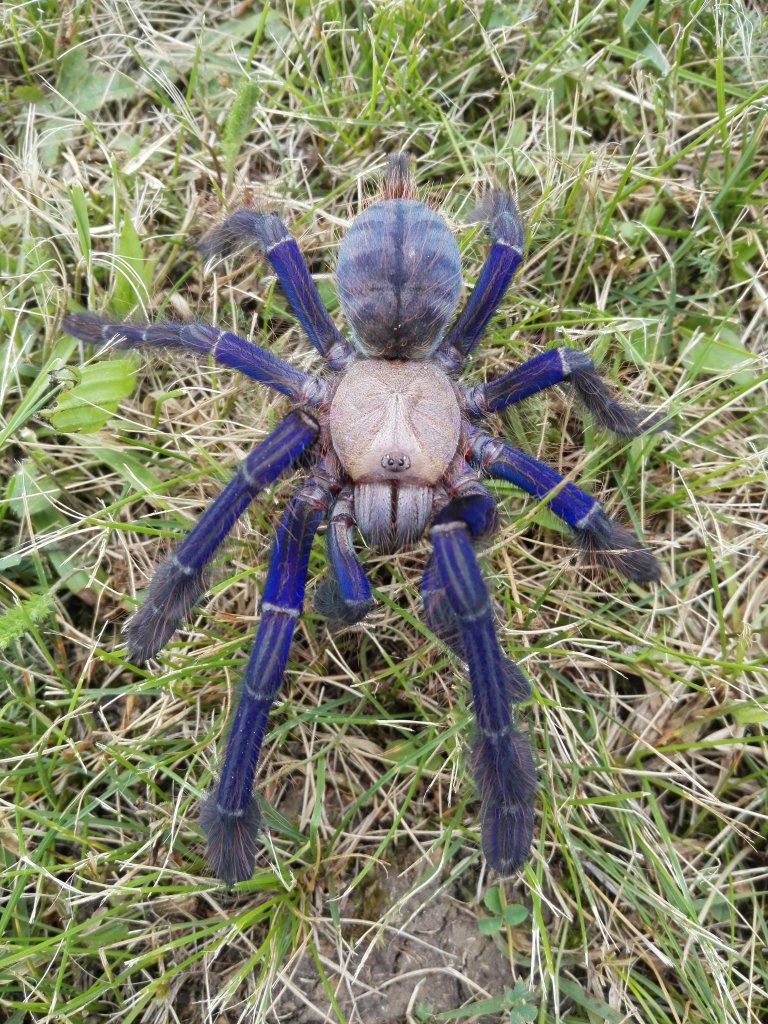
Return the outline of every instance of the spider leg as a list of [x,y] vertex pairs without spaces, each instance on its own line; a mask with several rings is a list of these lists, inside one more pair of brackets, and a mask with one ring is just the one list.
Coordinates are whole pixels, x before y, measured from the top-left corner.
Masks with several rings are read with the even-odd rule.
[[260,816],[257,800],[251,791],[270,710],[282,681],[296,622],[302,607],[309,556],[313,537],[330,504],[330,492],[326,483],[314,477],[294,493],[279,526],[263,593],[262,614],[253,648],[246,668],[241,695],[232,723],[217,788],[202,806],[201,825],[207,836],[209,860],[216,875],[229,885],[248,879],[252,875]]
[[480,535],[494,519],[493,499],[476,481],[464,489],[465,493],[451,500],[436,517],[430,531],[434,550],[433,568],[428,568],[432,593],[440,591],[437,603],[443,613],[448,612],[460,639],[460,649],[468,664],[477,731],[473,746],[473,770],[482,801],[482,843],[487,863],[500,872],[508,873],[518,868],[527,856],[533,834],[533,801],[536,777],[530,746],[515,726],[512,708],[514,690],[510,685],[510,665],[515,670],[516,684],[520,692],[528,692],[523,672],[501,653],[494,627],[490,601],[472,546],[472,539]]
[[507,407],[551,386],[567,381],[573,386],[580,401],[592,414],[601,426],[621,435],[630,436],[670,429],[673,424],[663,413],[646,413],[630,409],[616,400],[595,369],[591,358],[582,351],[563,347],[548,350],[521,364],[502,376],[469,389],[466,394],[468,414],[483,417]]
[[[438,571],[434,554],[429,557],[424,570],[420,591],[427,623],[438,638],[443,641],[461,661],[467,661],[458,618]],[[530,682],[518,666],[502,653],[501,658],[501,669],[504,676],[507,697],[511,704],[527,701],[531,695]]]
[[472,350],[503,299],[511,279],[522,259],[524,235],[522,223],[515,202],[507,192],[495,189],[479,206],[478,213],[486,222],[486,229],[493,242],[471,295],[455,323],[442,342],[440,350],[452,369],[458,369]]
[[132,661],[141,662],[155,655],[169,640],[181,621],[189,616],[190,611],[205,589],[204,571],[206,565],[252,499],[296,460],[317,436],[318,427],[310,417],[300,412],[293,412],[248,455],[233,478],[212,503],[167,560],[159,566],[151,581],[146,600],[127,625],[129,655]]
[[371,610],[374,604],[371,590],[353,543],[354,518],[352,489],[348,485],[340,493],[333,507],[326,534],[326,551],[329,568],[315,594],[314,607],[318,613],[333,621],[350,625],[361,621]]
[[121,339],[116,347],[121,349],[144,348],[177,348],[212,356],[218,363],[238,371],[271,387],[297,401],[312,405],[316,404],[323,389],[319,378],[296,369],[260,347],[234,334],[201,322],[185,323],[159,323],[143,325],[112,321],[92,313],[85,312],[64,315],[62,328],[68,334],[94,344],[104,343],[117,335]]
[[498,478],[508,481],[537,498],[547,498],[548,507],[573,530],[577,542],[588,562],[614,569],[634,583],[658,582],[660,575],[659,564],[653,553],[642,545],[632,533],[609,517],[598,501],[570,482],[566,482],[560,474],[531,456],[475,428],[470,431],[471,464]]
[[230,255],[243,243],[252,243],[270,263],[299,321],[313,345],[328,361],[332,369],[340,368],[351,355],[351,348],[335,326],[322,301],[295,240],[277,215],[241,208],[232,213],[222,224],[208,232],[199,242],[198,247],[205,258]]

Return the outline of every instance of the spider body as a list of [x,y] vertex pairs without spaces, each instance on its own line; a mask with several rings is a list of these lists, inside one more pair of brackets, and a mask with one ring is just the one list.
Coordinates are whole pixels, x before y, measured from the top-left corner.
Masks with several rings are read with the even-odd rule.
[[431,512],[434,489],[458,452],[462,426],[460,394],[443,369],[434,363],[397,360],[367,359],[352,362],[339,382],[330,404],[330,435],[332,447],[353,484],[358,529],[368,544],[386,552],[396,550],[422,537]]
[[461,282],[461,273],[458,246],[442,216],[415,199],[391,198],[374,203],[358,215],[341,242],[336,269],[336,280],[340,304],[351,330],[356,349],[370,358],[417,360],[428,358],[437,346],[458,299]]
[[276,215],[240,208],[200,242],[205,256],[227,255],[245,240],[254,243],[269,261],[307,335],[326,361],[327,374],[308,375],[234,334],[203,323],[120,324],[86,312],[68,315],[63,326],[75,337],[98,343],[118,337],[120,347],[179,348],[207,355],[288,396],[294,407],[279,426],[251,451],[228,484],[153,576],[146,599],[127,627],[129,652],[136,662],[157,654],[205,590],[205,569],[240,514],[262,489],[295,464],[309,461],[311,476],[295,488],[278,528],[263,593],[260,624],[247,665],[217,787],[204,803],[201,820],[213,869],[228,885],[252,875],[260,815],[253,784],[269,713],[282,681],[297,617],[301,614],[309,554],[314,534],[325,519],[328,569],[315,593],[315,609],[338,623],[359,623],[374,603],[355,545],[356,529],[370,546],[394,552],[428,534],[432,547],[420,586],[426,620],[436,634],[467,666],[477,726],[471,762],[482,805],[482,845],[489,865],[507,873],[523,864],[532,840],[535,773],[530,746],[515,724],[514,705],[530,697],[529,681],[498,644],[490,601],[472,545],[495,528],[496,505],[480,479],[485,475],[507,480],[548,505],[572,530],[577,543],[591,562],[611,567],[638,584],[659,579],[657,559],[624,528],[609,518],[598,502],[544,464],[481,430],[480,420],[553,384],[568,383],[601,426],[627,436],[666,427],[658,414],[644,417],[618,402],[602,382],[587,355],[569,348],[549,349],[488,383],[465,387],[456,377],[502,299],[522,255],[522,225],[511,195],[498,189],[479,208],[493,244],[469,299],[449,329],[460,286],[459,250],[442,216],[416,199],[407,153],[390,156],[383,197],[357,216],[341,243],[336,273],[340,303],[351,332],[351,344],[338,330],[323,305],[293,238]]

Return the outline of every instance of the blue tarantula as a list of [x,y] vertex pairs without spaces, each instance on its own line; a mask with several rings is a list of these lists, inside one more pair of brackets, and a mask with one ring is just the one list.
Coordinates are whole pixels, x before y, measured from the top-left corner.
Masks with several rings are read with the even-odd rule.
[[472,752],[473,771],[482,802],[482,845],[488,865],[506,874],[523,864],[532,841],[536,776],[530,746],[516,727],[512,707],[530,696],[528,678],[498,646],[491,605],[472,544],[489,536],[496,522],[495,502],[480,480],[482,474],[506,480],[546,503],[570,528],[589,561],[613,568],[635,583],[656,582],[660,573],[656,559],[594,499],[547,466],[482,430],[483,419],[552,385],[567,382],[600,425],[626,437],[665,427],[658,413],[644,416],[620,404],[608,391],[586,353],[563,347],[550,349],[490,381],[469,387],[455,380],[502,299],[523,254],[523,228],[513,198],[504,190],[491,191],[479,207],[492,243],[471,297],[448,330],[462,282],[458,247],[441,215],[416,198],[408,154],[390,155],[382,195],[355,218],[341,243],[336,270],[337,290],[351,339],[342,336],[324,307],[295,241],[277,215],[241,207],[202,239],[199,247],[206,258],[227,255],[249,242],[267,258],[305,332],[326,362],[327,374],[305,374],[238,335],[204,323],[122,324],[85,312],[65,316],[64,330],[82,340],[100,343],[118,337],[118,347],[178,348],[206,355],[286,395],[294,406],[279,426],[248,455],[226,487],[153,576],[146,599],[127,627],[129,654],[136,663],[157,655],[204,592],[206,567],[240,515],[260,491],[293,465],[310,465],[310,476],[295,488],[279,526],[264,587],[261,618],[229,734],[218,784],[203,805],[201,819],[213,871],[229,885],[251,877],[261,816],[252,787],[269,714],[283,678],[296,621],[301,612],[311,543],[325,519],[328,569],[316,593],[315,609],[332,620],[349,624],[361,621],[373,606],[371,590],[354,547],[355,527],[367,544],[385,552],[400,550],[428,533],[432,546],[420,587],[429,628],[467,665],[477,726]]

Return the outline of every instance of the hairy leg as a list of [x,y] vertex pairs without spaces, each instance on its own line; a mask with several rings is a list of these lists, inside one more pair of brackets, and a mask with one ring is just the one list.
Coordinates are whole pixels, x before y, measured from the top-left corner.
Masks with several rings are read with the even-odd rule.
[[530,746],[515,726],[511,704],[527,695],[527,681],[518,667],[502,654],[496,636],[489,597],[472,548],[472,541],[492,519],[492,498],[476,484],[459,497],[454,498],[437,516],[431,528],[434,557],[428,594],[435,598],[442,617],[448,614],[459,639],[454,643],[468,664],[477,728],[472,755],[474,775],[482,800],[482,844],[488,865],[505,874],[520,868],[529,851],[533,829],[533,806],[536,778]]
[[127,628],[129,655],[133,661],[140,662],[152,657],[167,643],[182,620],[187,617],[205,589],[204,569],[250,501],[295,461],[317,436],[318,426],[305,414],[298,412],[291,414],[244,459],[236,474],[153,576],[145,601],[130,621]]
[[[436,560],[433,553],[427,561],[422,578],[420,590],[426,621],[437,637],[462,661],[467,661],[459,619],[453,603],[438,571]],[[531,692],[529,680],[517,665],[501,652],[500,659],[500,668],[503,675],[508,701],[513,704],[524,702],[530,698]]]
[[478,430],[470,431],[471,464],[495,477],[512,483],[537,498],[546,498],[548,507],[573,529],[577,543],[588,562],[614,569],[634,583],[658,582],[660,575],[659,565],[653,553],[642,545],[627,529],[610,519],[599,502],[543,463],[515,448]]
[[145,348],[172,348],[185,350],[202,355],[209,355],[222,365],[236,370],[304,404],[316,405],[325,397],[325,386],[322,379],[298,370],[256,345],[234,334],[204,323],[157,323],[144,325],[116,322],[91,313],[66,314],[63,320],[63,331],[82,340],[96,344],[102,344],[117,336],[121,339],[116,347],[122,349]]
[[595,369],[592,360],[586,353],[568,348],[557,348],[548,350],[521,364],[502,376],[466,390],[467,410],[471,416],[484,417],[556,384],[567,382],[574,387],[577,397],[602,427],[625,436],[635,436],[650,431],[654,432],[671,428],[673,422],[660,413],[647,413],[630,409],[616,400]]
[[486,220],[486,229],[493,243],[471,295],[459,317],[442,342],[440,349],[448,369],[458,369],[472,350],[503,299],[511,279],[522,259],[524,238],[522,223],[515,202],[507,192],[495,189],[478,207],[478,219]]
[[209,860],[216,875],[229,885],[248,879],[252,875],[260,817],[257,800],[252,793],[253,783],[270,710],[282,681],[297,618],[301,612],[309,556],[313,537],[330,504],[331,494],[327,484],[319,479],[309,479],[293,496],[279,526],[263,594],[261,619],[243,680],[240,699],[232,721],[218,784],[215,791],[206,800],[201,811],[201,824],[207,836]]
[[328,570],[314,596],[314,607],[318,613],[333,621],[346,624],[353,624],[362,620],[372,609],[374,602],[368,582],[354,547],[353,537],[355,522],[351,487],[344,487],[333,507],[326,534],[326,549]]
[[255,246],[269,261],[299,321],[313,345],[328,361],[332,368],[342,367],[351,354],[351,348],[335,326],[322,301],[295,240],[277,215],[244,208],[233,212],[223,223],[206,234],[199,243],[199,249],[205,258],[229,255],[242,245],[249,243]]

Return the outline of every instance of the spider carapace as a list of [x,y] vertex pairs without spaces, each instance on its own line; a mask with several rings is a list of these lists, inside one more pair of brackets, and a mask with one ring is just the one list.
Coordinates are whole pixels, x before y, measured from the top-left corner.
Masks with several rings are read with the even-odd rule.
[[496,506],[481,477],[505,479],[546,504],[570,527],[587,560],[613,568],[636,584],[658,580],[658,561],[622,526],[610,519],[597,501],[544,464],[481,429],[481,420],[551,385],[567,383],[601,426],[628,437],[667,426],[658,414],[642,415],[617,401],[595,371],[589,355],[567,347],[550,348],[489,382],[468,386],[458,380],[460,371],[501,301],[523,254],[523,228],[513,198],[501,188],[488,193],[478,207],[492,244],[470,297],[453,320],[462,282],[458,248],[443,216],[417,199],[407,153],[390,155],[381,197],[356,216],[341,243],[336,270],[337,296],[351,337],[342,336],[323,305],[295,241],[277,215],[242,207],[200,241],[204,257],[224,256],[250,242],[268,259],[303,329],[326,362],[322,375],[305,374],[236,334],[202,323],[121,324],[90,313],[67,314],[63,328],[74,336],[97,344],[115,338],[119,348],[178,348],[205,355],[287,395],[293,407],[281,424],[248,454],[229,483],[153,576],[146,599],[127,626],[129,653],[136,662],[156,655],[205,591],[205,569],[238,517],[263,488],[301,460],[310,473],[294,490],[278,528],[263,594],[260,622],[229,733],[218,783],[203,805],[201,818],[213,870],[229,884],[251,877],[261,819],[253,784],[269,714],[283,677],[297,617],[301,614],[310,548],[318,527],[325,519],[328,570],[315,593],[315,609],[338,623],[358,623],[373,608],[372,594],[355,547],[355,529],[371,547],[394,552],[428,534],[432,547],[420,585],[425,617],[432,630],[468,667],[476,723],[471,761],[481,800],[482,845],[488,864],[504,874],[519,868],[528,854],[533,835],[535,774],[530,746],[515,724],[514,706],[531,696],[527,677],[498,645],[490,601],[472,545],[493,532]]

